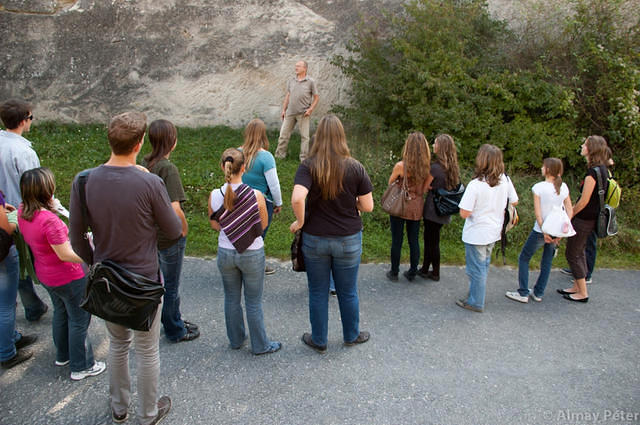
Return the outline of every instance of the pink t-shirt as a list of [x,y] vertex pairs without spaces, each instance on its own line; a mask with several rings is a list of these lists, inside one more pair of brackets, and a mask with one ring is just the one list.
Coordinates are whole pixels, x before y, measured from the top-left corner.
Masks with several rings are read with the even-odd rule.
[[19,209],[18,227],[25,241],[31,248],[34,258],[35,271],[38,278],[42,283],[52,287],[61,286],[85,276],[81,264],[61,261],[50,245],[59,245],[68,241],[68,229],[64,222],[53,213],[45,210],[37,211],[31,221],[23,220],[22,215],[22,209]]

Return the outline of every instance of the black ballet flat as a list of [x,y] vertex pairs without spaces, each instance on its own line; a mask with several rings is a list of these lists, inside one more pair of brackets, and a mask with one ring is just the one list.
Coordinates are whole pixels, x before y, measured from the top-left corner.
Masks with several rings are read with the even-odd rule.
[[587,303],[589,299],[589,297],[588,297],[581,299],[576,299],[572,297],[570,296],[572,295],[564,295],[563,298],[575,302]]
[[575,292],[570,292],[566,291],[563,289],[557,289],[557,292],[562,295],[569,295],[577,293]]

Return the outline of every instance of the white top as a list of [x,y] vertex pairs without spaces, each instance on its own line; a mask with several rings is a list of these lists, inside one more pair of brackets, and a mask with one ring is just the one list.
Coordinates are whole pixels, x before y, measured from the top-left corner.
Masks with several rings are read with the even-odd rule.
[[[541,182],[537,183],[532,187],[532,192],[536,195],[540,197],[540,202],[542,219],[543,223],[550,212],[551,212],[554,206],[558,206],[564,210],[563,205],[564,201],[569,195],[569,189],[565,183],[561,183],[560,194],[557,194],[554,184],[546,181]],[[540,226],[536,219],[533,230],[537,232],[542,233]]]
[[495,242],[501,238],[501,232],[504,219],[504,212],[508,198],[510,203],[518,202],[518,197],[512,182],[503,174],[498,185],[491,187],[484,180],[474,179],[469,183],[459,204],[459,208],[473,212],[465,221],[462,236],[462,242],[474,245],[487,245]]
[[[216,188],[211,193],[211,207],[213,212],[215,212],[224,204],[224,193],[226,192],[227,184],[226,182],[221,188]],[[232,250],[236,249],[229,240],[222,229],[219,231],[218,243],[218,247]],[[246,250],[254,250],[262,248],[264,245],[262,236],[258,236]],[[230,185],[234,191],[239,187],[241,183],[240,183]],[[254,191],[259,192],[255,188]]]

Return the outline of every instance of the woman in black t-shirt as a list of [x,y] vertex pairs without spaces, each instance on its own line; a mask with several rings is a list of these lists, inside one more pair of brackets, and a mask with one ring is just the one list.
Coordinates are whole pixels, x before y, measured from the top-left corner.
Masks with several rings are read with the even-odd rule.
[[587,161],[588,169],[582,184],[582,191],[579,199],[573,208],[572,224],[577,234],[572,237],[568,238],[565,255],[571,269],[574,278],[572,287],[565,289],[558,289],[559,293],[563,295],[565,299],[576,302],[588,302],[588,293],[585,279],[587,270],[585,251],[586,243],[589,236],[595,228],[600,207],[599,199],[596,167],[600,170],[603,182],[603,189],[606,194],[608,186],[607,175],[608,149],[606,140],[602,136],[591,135],[585,140],[581,147],[581,154]]
[[362,246],[362,222],[358,211],[369,212],[373,210],[372,184],[363,166],[350,156],[343,127],[339,119],[333,115],[327,115],[319,122],[310,156],[301,163],[296,173],[291,201],[296,220],[289,226],[292,232],[302,229],[303,240],[302,247],[307,274],[309,293],[309,313],[312,332],[303,334],[302,339],[304,343],[319,352],[325,352],[327,347],[329,282],[331,274],[334,280],[339,304],[345,345],[364,343],[369,340],[369,332],[359,330],[359,303],[357,289],[357,278]]

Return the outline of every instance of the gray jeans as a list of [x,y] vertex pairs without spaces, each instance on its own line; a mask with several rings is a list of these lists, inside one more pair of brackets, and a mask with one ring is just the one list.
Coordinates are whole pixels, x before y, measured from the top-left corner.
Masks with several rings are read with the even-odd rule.
[[129,349],[133,339],[135,343],[135,351],[137,366],[137,388],[139,400],[138,419],[142,425],[149,424],[157,415],[158,386],[160,369],[159,348],[159,341],[162,306],[162,302],[159,306],[150,331],[135,331],[129,328],[109,322],[105,322],[110,338],[110,343],[108,360],[110,375],[110,386],[111,408],[118,415],[124,414],[127,410],[130,403],[131,393],[129,366]]

